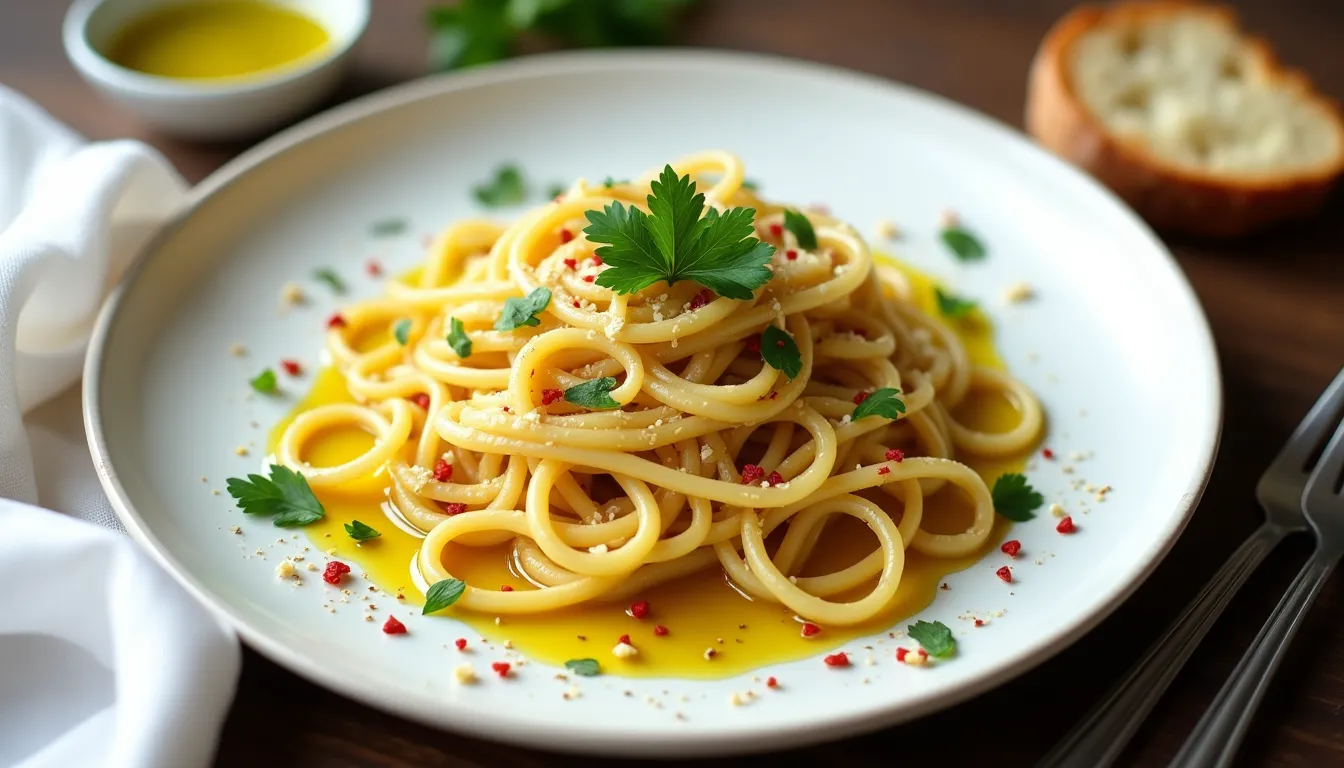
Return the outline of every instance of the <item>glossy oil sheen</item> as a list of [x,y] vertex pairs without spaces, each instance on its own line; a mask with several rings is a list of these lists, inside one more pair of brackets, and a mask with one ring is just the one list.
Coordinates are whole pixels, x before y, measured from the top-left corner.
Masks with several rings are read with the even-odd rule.
[[[947,574],[970,567],[1003,540],[1010,524],[1000,518],[983,551],[958,559],[935,559],[909,549],[896,598],[882,615],[854,627],[825,627],[820,634],[804,639],[799,619],[783,606],[750,600],[734,589],[717,566],[643,594],[651,613],[641,622],[625,614],[626,604],[586,605],[543,614],[500,618],[463,611],[449,613],[473,627],[469,640],[484,637],[499,644],[507,641],[530,658],[558,665],[575,658],[596,658],[608,674],[708,679],[724,678],[770,664],[799,659],[837,647],[854,638],[904,628],[900,622],[931,604]],[[363,484],[320,495],[327,512],[325,519],[304,529],[317,547],[355,565],[377,584],[414,605],[422,605],[422,596],[411,580],[411,564],[421,540],[399,527],[383,513],[385,477],[372,477]],[[444,555],[451,573],[476,587],[497,588],[507,584],[518,590],[534,588],[510,566],[511,544],[483,549],[451,545]],[[858,521],[842,516],[829,525],[822,544],[801,575],[824,573],[853,564],[877,545],[874,536]],[[1004,398],[971,392],[955,414],[964,424],[988,431],[1006,431],[1018,422],[1016,409]],[[354,427],[332,431],[313,440],[305,458],[317,467],[341,463],[369,449],[373,437]],[[925,526],[936,533],[963,530],[971,510],[959,493],[945,492],[926,500]],[[978,313],[953,325],[974,363],[1000,368],[1003,364],[994,350],[991,325]],[[352,401],[340,372],[329,368],[321,371],[311,392],[294,413],[323,404]],[[920,308],[935,313],[932,281],[908,267],[889,260],[909,278]],[[1020,470],[1022,459],[990,461],[960,456],[990,482],[1001,472]],[[353,542],[342,527],[356,518],[377,528],[383,536],[363,543]],[[610,651],[620,636],[628,634],[641,653],[631,659],[617,659]],[[374,346],[385,338],[358,339],[359,346]],[[287,418],[272,433],[272,446],[288,422]],[[668,628],[666,636],[654,636],[657,624]],[[712,661],[704,659],[708,648],[717,651]]]
[[203,0],[157,8],[134,19],[114,37],[105,52],[109,59],[121,66],[151,75],[182,79],[238,78],[294,64],[323,49],[330,40],[326,30],[309,17],[285,7],[253,0]]

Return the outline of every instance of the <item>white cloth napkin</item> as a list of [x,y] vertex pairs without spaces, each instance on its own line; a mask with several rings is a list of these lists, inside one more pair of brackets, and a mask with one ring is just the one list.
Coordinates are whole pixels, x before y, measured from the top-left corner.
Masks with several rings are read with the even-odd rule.
[[90,144],[22,97],[0,85],[0,766],[31,768],[86,766],[191,768],[209,763],[236,683],[241,653],[232,629],[198,603],[123,534],[98,482],[84,438],[77,383],[92,324],[104,297],[143,242],[181,203],[186,185],[166,161],[151,148],[130,140]]

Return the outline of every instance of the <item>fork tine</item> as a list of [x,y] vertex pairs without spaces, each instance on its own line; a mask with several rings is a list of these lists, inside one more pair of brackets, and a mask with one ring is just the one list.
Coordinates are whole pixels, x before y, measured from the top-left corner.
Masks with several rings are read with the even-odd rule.
[[1344,424],[1341,424],[1335,431],[1320,460],[1311,474],[1303,494],[1303,503],[1310,520],[1313,508],[1319,512],[1321,504],[1329,504],[1336,499],[1340,476],[1344,471]]
[[1329,386],[1318,399],[1308,414],[1299,424],[1279,454],[1271,464],[1266,473],[1285,470],[1295,473],[1305,473],[1311,470],[1309,464],[1328,434],[1339,422],[1340,413],[1344,408],[1344,368],[1342,368]]

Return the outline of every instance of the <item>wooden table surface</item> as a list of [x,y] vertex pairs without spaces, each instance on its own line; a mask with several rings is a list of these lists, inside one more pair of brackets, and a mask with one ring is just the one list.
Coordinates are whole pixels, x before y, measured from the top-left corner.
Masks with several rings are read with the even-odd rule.
[[[966,704],[905,726],[788,755],[813,765],[1031,765],[1145,648],[1261,518],[1251,493],[1259,473],[1344,360],[1344,195],[1337,195],[1325,213],[1311,222],[1234,245],[1171,243],[1209,315],[1222,362],[1227,409],[1220,457],[1199,510],[1172,553],[1135,595],[1090,635],[1025,677]],[[937,92],[1020,127],[1028,65],[1040,37],[1069,4],[1064,0],[968,0],[916,1],[705,0],[686,21],[681,38],[685,44],[772,52],[852,67]],[[221,766],[591,766],[605,761],[520,750],[415,725],[332,694],[247,651],[236,700],[224,728],[217,763]],[[1241,765],[1344,766],[1344,626],[1335,620],[1344,609],[1344,591],[1336,578],[1311,613],[1247,739]],[[239,145],[201,146],[154,134],[99,97],[79,79],[61,52],[59,26],[66,4],[49,0],[0,0],[0,82],[20,90],[90,138],[138,137],[161,149],[191,181],[199,180],[243,148]],[[1276,551],[1221,621],[1125,754],[1126,765],[1158,765],[1172,756],[1304,559],[1310,543],[1300,539]],[[1237,3],[1248,26],[1275,42],[1286,61],[1309,72],[1327,94],[1344,99],[1344,3],[1339,0],[1247,0]],[[424,74],[423,2],[380,0],[357,60],[357,73],[342,98]],[[731,762],[767,765],[773,756]]]

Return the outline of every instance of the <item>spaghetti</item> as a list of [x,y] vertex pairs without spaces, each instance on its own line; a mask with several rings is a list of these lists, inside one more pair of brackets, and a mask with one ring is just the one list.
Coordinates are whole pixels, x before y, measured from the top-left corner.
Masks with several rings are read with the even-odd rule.
[[[1002,372],[973,366],[955,332],[910,302],[911,287],[901,273],[876,263],[855,230],[825,214],[808,213],[817,247],[804,250],[782,225],[785,210],[743,187],[743,165],[729,153],[711,152],[682,159],[672,167],[696,180],[713,208],[754,207],[757,237],[776,246],[770,280],[747,301],[714,296],[688,280],[619,296],[593,280],[605,268],[582,232],[586,213],[615,201],[642,206],[651,179],[600,186],[579,181],[563,194],[505,227],[478,219],[457,223],[440,234],[416,275],[390,283],[385,298],[348,306],[327,334],[328,349],[357,402],[322,405],[299,414],[285,429],[276,448],[278,462],[301,471],[315,491],[385,476],[389,514],[424,537],[411,571],[421,589],[453,576],[452,546],[491,547],[511,542],[512,568],[536,588],[510,591],[467,585],[456,606],[495,616],[550,611],[592,601],[627,601],[656,585],[718,566],[751,599],[781,604],[806,620],[838,626],[858,624],[880,613],[896,594],[908,548],[939,558],[962,558],[985,545],[995,518],[990,492],[978,473],[953,458],[960,452],[996,458],[1029,451],[1043,426],[1040,404],[1024,385]],[[876,537],[874,549],[849,567],[821,575],[801,576],[824,529],[837,514],[861,520]],[[1008,432],[984,433],[957,422],[951,411],[972,389],[995,390],[1015,405],[1020,421]],[[314,467],[303,460],[305,447],[326,430],[355,425],[376,437],[368,451],[338,466]],[[956,490],[968,497],[973,513],[963,531],[935,534],[922,526],[927,498]],[[758,351],[762,331],[773,324],[796,341],[802,370],[792,378],[764,362]],[[551,291],[538,325],[494,330],[507,301],[540,289]],[[609,395],[621,408],[593,411],[554,395],[604,376],[616,379]],[[852,418],[856,402],[883,387],[899,391],[906,410],[899,418]],[[395,327],[397,337],[370,346],[359,341]],[[470,350],[447,340],[458,322]]]

